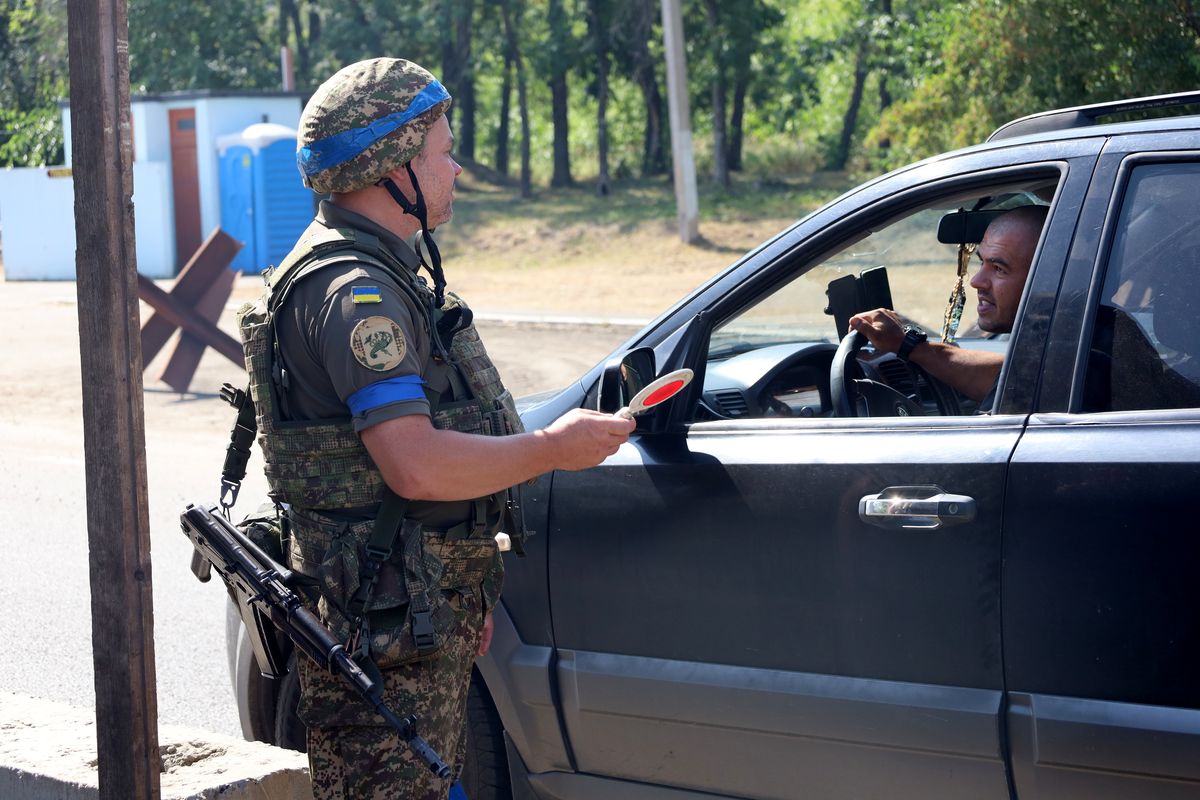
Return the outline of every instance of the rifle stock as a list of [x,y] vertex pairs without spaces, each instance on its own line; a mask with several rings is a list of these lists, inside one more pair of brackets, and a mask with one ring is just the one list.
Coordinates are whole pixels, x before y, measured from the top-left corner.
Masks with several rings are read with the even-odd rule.
[[214,509],[190,504],[181,515],[181,528],[195,547],[191,569],[200,581],[207,581],[214,567],[236,602],[250,637],[256,660],[264,676],[281,677],[287,670],[286,658],[275,633],[275,628],[286,635],[313,660],[332,673],[339,675],[397,731],[412,749],[438,777],[447,778],[451,770],[426,741],[416,733],[416,716],[400,718],[382,702],[380,688],[354,661],[318,618],[304,606],[301,597],[288,585],[296,582],[296,575],[272,559]]

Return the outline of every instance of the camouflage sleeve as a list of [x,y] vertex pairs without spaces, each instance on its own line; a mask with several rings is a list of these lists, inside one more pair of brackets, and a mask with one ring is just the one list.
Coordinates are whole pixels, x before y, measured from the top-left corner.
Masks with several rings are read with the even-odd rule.
[[485,572],[481,585],[481,591],[485,613],[489,612],[498,605],[504,577],[504,565],[500,551],[498,549],[494,553],[492,563]]

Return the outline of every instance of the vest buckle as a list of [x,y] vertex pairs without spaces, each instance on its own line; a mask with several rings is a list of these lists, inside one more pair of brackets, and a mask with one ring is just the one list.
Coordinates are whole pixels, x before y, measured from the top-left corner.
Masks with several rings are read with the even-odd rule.
[[423,654],[437,650],[437,638],[432,619],[431,611],[412,611],[412,630],[414,642],[419,652]]

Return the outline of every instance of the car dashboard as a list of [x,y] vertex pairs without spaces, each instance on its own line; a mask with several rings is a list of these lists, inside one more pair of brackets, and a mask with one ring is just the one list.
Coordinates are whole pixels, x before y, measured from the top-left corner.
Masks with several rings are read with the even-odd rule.
[[[831,362],[838,347],[831,342],[798,342],[769,345],[714,358],[708,362],[696,421],[767,418],[810,418],[834,416],[829,383]],[[905,396],[913,398],[929,415],[940,414],[937,403],[924,375],[891,353],[877,353],[868,348],[858,354],[858,368],[864,379],[885,385]],[[964,413],[970,413],[974,405],[960,397]]]
[[802,342],[771,345],[711,360],[707,365],[700,405],[700,419],[707,420],[772,417],[813,417],[830,415],[832,409],[829,388],[829,371],[836,345],[826,342]]

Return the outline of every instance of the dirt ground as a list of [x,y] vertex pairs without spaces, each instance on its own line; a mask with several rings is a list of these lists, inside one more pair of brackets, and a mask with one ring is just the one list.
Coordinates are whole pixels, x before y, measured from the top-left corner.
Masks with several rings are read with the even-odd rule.
[[452,224],[445,232],[448,273],[452,287],[478,310],[651,319],[787,224],[783,221],[759,221],[753,225],[713,222],[703,224],[701,242],[685,246],[665,223],[646,223],[627,230],[617,225],[556,228],[546,223],[524,228],[490,229],[469,239],[470,246],[461,248],[461,259],[454,259],[456,236]]

